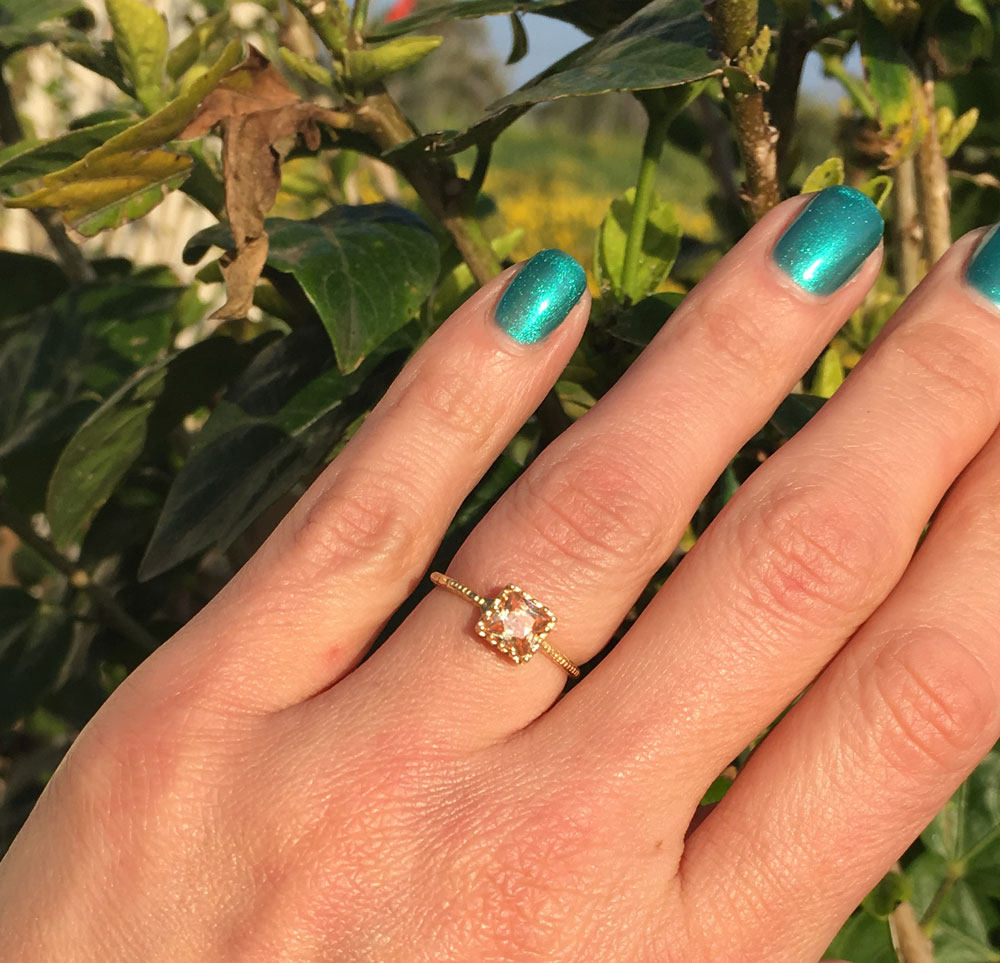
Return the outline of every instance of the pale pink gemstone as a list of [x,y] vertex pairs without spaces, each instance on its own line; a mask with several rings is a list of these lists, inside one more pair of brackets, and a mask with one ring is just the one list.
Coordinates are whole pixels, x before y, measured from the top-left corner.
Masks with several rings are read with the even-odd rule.
[[540,607],[517,592],[508,592],[505,601],[501,601],[493,608],[488,611],[481,622],[483,630],[492,636],[509,643],[521,656],[532,650],[532,636],[545,630],[550,621],[550,616]]

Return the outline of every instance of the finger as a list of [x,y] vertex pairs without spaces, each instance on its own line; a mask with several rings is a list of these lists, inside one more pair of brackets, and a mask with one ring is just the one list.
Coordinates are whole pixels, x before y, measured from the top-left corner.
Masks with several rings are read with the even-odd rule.
[[494,279],[454,313],[418,351],[348,445],[314,483],[254,557],[207,608],[170,642],[172,669],[192,672],[221,697],[261,709],[279,708],[308,697],[335,680],[355,663],[383,622],[408,595],[425,569],[461,501],[544,397],[566,363],[582,332],[590,305],[582,269],[568,255],[549,250]]
[[[603,645],[653,573],[673,549],[693,511],[737,448],[763,423],[865,293],[877,269],[877,254],[865,261],[877,243],[882,223],[873,205],[856,192],[837,192],[820,203],[824,211],[832,198],[838,217],[828,216],[823,227],[839,244],[842,281],[863,263],[859,276],[827,296],[815,295],[790,279],[774,260],[775,244],[810,198],[800,198],[779,207],[753,229],[688,297],[632,368],[599,403],[544,452],[490,512],[461,549],[448,571],[481,594],[491,594],[513,581],[550,607],[560,621],[549,641],[575,662],[586,661]],[[408,725],[447,733],[447,739],[479,745],[524,726],[550,705],[565,684],[566,673],[541,654],[525,665],[514,665],[486,647],[471,630],[478,613],[468,602],[441,591],[426,598],[395,636],[338,688],[344,698],[355,687],[396,688],[379,711],[402,713]],[[856,216],[858,205],[868,219],[860,238],[843,212]]]
[[[972,235],[957,243],[900,311],[895,322],[817,416],[743,485],[615,650],[547,719],[537,735],[540,740],[567,739],[569,752],[586,743],[595,766],[619,767],[623,752],[645,760],[631,780],[639,798],[662,800],[666,792],[692,806],[715,777],[814,677],[889,592],[905,568],[927,520],[952,481],[990,436],[1000,417],[1000,331],[996,310],[971,293],[963,280],[964,266],[978,238]],[[595,742],[600,720],[615,719],[615,728]],[[662,780],[665,761],[670,760],[669,787]]]
[[[726,942],[735,938],[739,920],[750,920],[758,938],[747,958],[798,960],[816,958],[844,919],[926,825],[1000,735],[1000,516],[1000,437],[995,436],[950,492],[910,568],[888,599],[759,748],[722,801],[689,839],[683,865],[683,882],[708,931],[724,918],[712,958],[727,959]],[[753,880],[752,885],[733,886],[734,879]]]

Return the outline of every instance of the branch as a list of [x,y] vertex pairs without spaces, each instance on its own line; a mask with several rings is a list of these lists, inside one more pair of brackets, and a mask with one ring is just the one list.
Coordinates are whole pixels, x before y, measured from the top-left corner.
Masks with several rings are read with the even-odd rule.
[[87,594],[96,607],[104,614],[106,623],[148,653],[157,648],[159,642],[148,630],[129,615],[110,592],[92,580],[88,572],[75,564],[58,550],[52,542],[37,533],[27,518],[5,498],[0,495],[0,525],[6,526],[23,542],[64,575],[73,587]]
[[780,191],[777,178],[777,132],[770,122],[763,100],[764,85],[759,75],[759,64],[755,65],[751,49],[757,39],[757,0],[717,0],[713,16],[713,29],[722,51],[734,71],[724,84],[725,95],[733,117],[746,176],[745,197],[755,222],[780,201]]
[[950,206],[950,193],[947,162],[942,154],[936,126],[934,99],[934,80],[928,73],[922,87],[928,121],[928,128],[917,150],[917,180],[925,228],[924,235],[924,252],[929,269],[947,250],[951,243]]
[[772,123],[777,132],[777,168],[782,177],[790,173],[788,169],[790,149],[804,62],[811,46],[807,32],[798,24],[785,21],[782,27],[769,102],[771,109]]
[[917,213],[916,184],[913,158],[909,157],[903,160],[895,169],[893,190],[894,208],[894,237],[897,254],[900,288],[903,294],[909,294],[919,283],[921,272],[921,252],[923,232]]
[[894,909],[889,918],[890,931],[894,947],[900,963],[934,963],[933,945],[921,929],[917,921],[912,905],[908,902],[902,902]]
[[[70,239],[59,216],[52,209],[33,210],[31,213],[43,229],[58,256],[67,276],[77,284],[94,280],[95,274],[92,267],[75,243]],[[12,145],[24,139],[24,134],[11,97],[10,91],[3,73],[4,59],[0,57],[0,141],[7,145]]]

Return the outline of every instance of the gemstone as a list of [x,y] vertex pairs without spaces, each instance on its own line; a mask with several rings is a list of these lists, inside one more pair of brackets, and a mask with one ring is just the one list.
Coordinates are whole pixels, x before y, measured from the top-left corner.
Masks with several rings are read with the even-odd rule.
[[516,662],[527,660],[538,647],[540,640],[554,627],[555,619],[548,609],[515,587],[509,586],[490,604],[477,624],[478,633],[507,654]]

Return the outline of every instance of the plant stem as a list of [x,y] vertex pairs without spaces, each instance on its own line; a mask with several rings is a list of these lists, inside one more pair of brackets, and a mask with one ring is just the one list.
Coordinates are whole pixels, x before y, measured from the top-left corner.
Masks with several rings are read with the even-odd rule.
[[636,187],[631,220],[625,248],[622,275],[622,290],[626,292],[634,290],[637,278],[642,249],[657,172],[671,116],[663,111],[644,103],[647,113],[648,123]]
[[900,963],[934,963],[933,945],[922,931],[917,921],[912,905],[908,902],[902,902],[892,912],[889,919],[890,929],[895,949]]
[[920,924],[924,930],[928,930],[932,927],[960,876],[949,867],[948,873],[942,881],[931,900],[921,919]]
[[350,24],[351,34],[362,39],[367,21],[369,0],[354,0]]
[[918,184],[925,228],[924,235],[924,252],[929,269],[947,250],[951,243],[950,208],[950,193],[947,163],[941,152],[936,126],[934,99],[934,81],[928,72],[923,87],[925,106],[928,118],[928,129],[918,148],[917,155]]
[[94,604],[103,614],[108,625],[116,629],[145,652],[152,652],[159,644],[158,640],[143,626],[129,615],[110,592],[92,580],[88,572],[74,563],[60,552],[53,543],[36,532],[27,518],[5,498],[0,495],[0,525],[6,526],[23,542],[64,575],[73,587],[86,593]]
[[[64,269],[71,281],[78,283],[92,281],[95,275],[92,267],[75,243],[69,237],[58,215],[52,210],[47,208],[30,212],[44,230]],[[17,115],[3,71],[5,64],[4,58],[0,58],[0,142],[7,145],[15,144],[24,139],[24,133]]]
[[898,260],[899,283],[903,294],[907,294],[915,288],[920,279],[921,267],[922,228],[918,219],[914,163],[912,157],[904,159],[897,167],[894,176],[894,235]]
[[724,85],[726,98],[731,110],[746,175],[745,199],[755,222],[780,201],[777,168],[777,132],[771,123],[763,102],[763,85],[759,76],[750,76],[745,69],[746,53],[757,38],[757,0],[716,0],[713,18],[713,29],[722,51],[732,67],[744,73],[750,84],[750,91],[740,91],[729,81]]
[[782,26],[772,86],[769,99],[772,122],[778,134],[777,147],[777,168],[783,179],[788,173],[791,141],[804,62],[811,45],[801,23],[786,22]]

